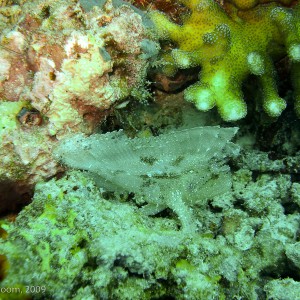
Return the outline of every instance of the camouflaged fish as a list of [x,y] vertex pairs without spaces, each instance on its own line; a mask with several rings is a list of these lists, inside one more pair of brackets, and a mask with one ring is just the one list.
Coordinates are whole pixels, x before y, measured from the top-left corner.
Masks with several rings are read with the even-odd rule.
[[239,147],[230,142],[238,128],[202,127],[195,128],[181,130],[146,138],[128,138],[122,131],[103,134],[97,134],[87,137],[81,134],[62,141],[55,151],[56,158],[68,166],[74,168],[89,171],[96,180],[99,186],[109,191],[134,193],[136,198],[147,203],[141,210],[148,215],[153,215],[167,208],[172,209],[178,216],[184,229],[192,227],[190,223],[192,216],[189,207],[199,201],[204,201],[227,191],[231,188],[231,179],[230,168],[226,163],[228,159],[238,153]]

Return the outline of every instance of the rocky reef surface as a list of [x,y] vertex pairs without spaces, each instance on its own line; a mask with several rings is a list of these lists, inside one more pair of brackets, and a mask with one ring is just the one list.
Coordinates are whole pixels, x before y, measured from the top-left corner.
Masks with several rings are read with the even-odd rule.
[[137,12],[128,5],[115,6],[110,2],[84,9],[79,1],[28,1],[24,3],[3,5],[2,9],[13,10],[17,7],[19,12],[18,18],[0,20],[1,33],[0,38],[0,112],[1,116],[0,141],[0,159],[2,163],[0,169],[0,181],[18,182],[19,190],[23,187],[27,189],[38,181],[55,175],[60,169],[56,162],[52,159],[51,152],[57,141],[68,134],[81,132],[91,134],[113,107],[129,99],[137,99],[142,102],[150,95],[147,90],[146,75],[151,57],[155,55],[159,46],[150,39],[142,12]]
[[[233,183],[232,190],[207,200],[194,197],[197,201],[188,205],[193,214],[186,214],[186,222],[192,230],[183,227],[177,216],[171,210],[156,216],[148,216],[128,195],[110,196],[100,192],[87,172],[71,171],[63,179],[37,184],[33,202],[21,212],[14,223],[2,224],[2,228],[8,233],[8,237],[0,244],[0,251],[7,257],[9,265],[5,279],[1,283],[1,287],[17,287],[19,292],[14,293],[15,299],[24,299],[24,294],[35,299],[161,299],[168,296],[172,299],[294,299],[299,299],[300,285],[299,281],[300,263],[299,246],[299,197],[300,183],[291,183],[291,176],[269,171],[256,176],[245,160],[239,162],[240,168],[233,172]],[[29,286],[42,286],[45,291],[28,292]],[[271,162],[265,156],[260,156],[257,162],[267,165]],[[178,198],[174,197],[167,200],[176,202]]]

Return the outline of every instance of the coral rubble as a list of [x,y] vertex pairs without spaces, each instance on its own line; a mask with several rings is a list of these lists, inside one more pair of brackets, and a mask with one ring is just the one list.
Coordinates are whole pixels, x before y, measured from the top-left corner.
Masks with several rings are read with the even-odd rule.
[[[300,35],[300,4],[296,4],[292,8],[284,7],[281,3],[265,1],[261,4],[256,1],[223,1],[223,7],[213,0],[197,0],[187,1],[180,1],[192,11],[184,17],[181,26],[170,21],[165,14],[155,11],[151,13],[151,18],[157,27],[157,32],[161,39],[169,39],[178,46],[170,52],[163,54],[165,72],[170,75],[174,74],[177,68],[185,69],[195,66],[201,65],[200,81],[185,90],[185,99],[194,103],[199,110],[206,111],[216,106],[222,118],[227,121],[234,121],[242,118],[246,115],[247,109],[242,92],[242,82],[251,74],[258,76],[261,86],[263,108],[267,114],[273,117],[279,116],[286,107],[286,101],[279,96],[276,85],[273,62],[287,54],[293,66],[292,73],[295,95],[295,110],[300,115],[299,100],[299,95]],[[290,4],[291,1],[283,1],[285,5]]]
[[[171,213],[155,217],[147,216],[130,201],[104,198],[87,173],[72,171],[60,180],[52,180],[37,185],[33,202],[22,211],[15,222],[1,225],[8,235],[0,244],[0,251],[6,256],[9,266],[1,286],[17,287],[26,295],[26,286],[37,285],[45,287],[46,291],[30,294],[35,299],[153,299],[169,296],[179,299],[268,299],[299,299],[300,282],[296,279],[299,272],[299,243],[297,236],[299,228],[300,214],[292,204],[299,200],[289,195],[290,183],[290,176],[274,175],[265,175],[255,178],[245,163],[238,171],[233,173],[233,191],[189,205],[193,213],[190,226],[198,222],[202,223],[201,230],[194,232],[182,230],[176,216]],[[287,214],[284,208],[286,204],[292,205]],[[176,196],[168,201],[177,201]]]

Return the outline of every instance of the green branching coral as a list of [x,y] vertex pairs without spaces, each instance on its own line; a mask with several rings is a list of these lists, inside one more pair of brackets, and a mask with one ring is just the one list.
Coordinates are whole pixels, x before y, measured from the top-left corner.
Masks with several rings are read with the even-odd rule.
[[[206,111],[216,106],[222,118],[227,121],[234,121],[242,118],[246,115],[247,109],[241,89],[242,82],[251,74],[258,76],[260,81],[263,95],[263,107],[265,112],[272,117],[278,117],[286,107],[286,102],[278,94],[276,83],[273,61],[287,54],[293,66],[292,71],[292,76],[295,89],[295,110],[300,115],[300,82],[299,78],[300,46],[300,4],[290,8],[284,7],[274,2],[256,5],[259,1],[225,1],[224,8],[213,0],[181,0],[181,2],[189,8],[191,13],[183,19],[183,25],[178,25],[172,22],[162,13],[156,11],[151,13],[151,18],[161,39],[168,39],[176,43],[178,47],[170,52],[163,55],[165,62],[164,71],[171,76],[179,68],[183,69],[200,65],[202,69],[200,75],[200,81],[185,90],[185,99],[194,103],[199,110]],[[245,10],[238,10],[241,6]]]

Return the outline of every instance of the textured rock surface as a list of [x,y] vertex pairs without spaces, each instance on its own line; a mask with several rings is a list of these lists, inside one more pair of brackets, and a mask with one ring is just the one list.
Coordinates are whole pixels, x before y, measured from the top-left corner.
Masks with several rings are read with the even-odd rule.
[[[0,181],[8,181],[15,182],[19,185],[32,185],[40,179],[50,177],[58,172],[59,168],[51,158],[51,150],[56,141],[67,134],[81,132],[92,133],[113,107],[128,97],[143,101],[149,96],[145,86],[145,79],[149,60],[155,53],[156,44],[149,39],[143,21],[143,17],[127,5],[113,7],[110,2],[85,12],[78,1],[43,1],[35,0],[16,5],[22,11],[16,20],[0,20],[7,25],[0,35],[0,106],[2,130],[0,139],[1,143],[0,160],[5,164],[0,166]],[[153,48],[149,53],[145,43]],[[11,4],[3,7],[11,10]]]
[[[300,216],[299,208],[291,206],[287,214],[284,208],[289,201],[290,178],[286,176],[264,176],[255,178],[245,166],[233,175],[233,191],[218,196],[212,199],[190,204],[193,216],[190,220],[190,226],[201,225],[196,232],[187,232],[181,228],[181,223],[175,214],[167,211],[154,217],[146,216],[131,199],[116,193],[109,198],[104,199],[99,190],[91,180],[90,175],[76,171],[68,173],[66,177],[37,185],[33,202],[22,211],[14,223],[2,224],[2,228],[9,234],[0,244],[1,253],[5,254],[10,266],[5,269],[7,275],[1,283],[1,287],[19,287],[26,295],[26,286],[37,285],[45,287],[46,291],[32,294],[33,299],[54,298],[59,299],[150,299],[169,296],[178,299],[233,299],[237,297],[248,299],[299,299],[299,282],[296,278],[299,271],[298,236]],[[294,273],[295,279],[287,278]],[[175,196],[168,201],[176,201]],[[1,266],[3,274],[4,263]]]

